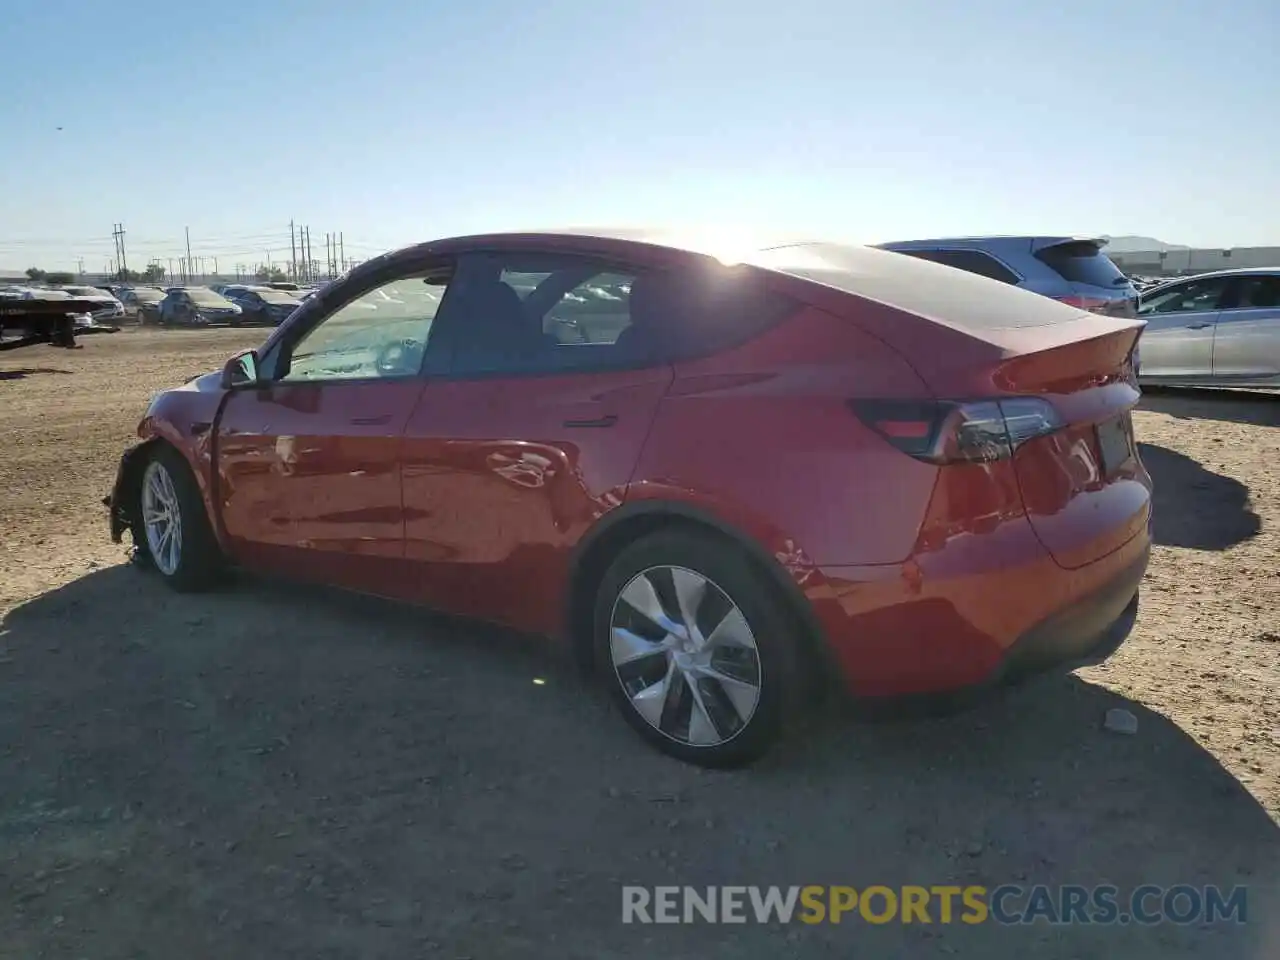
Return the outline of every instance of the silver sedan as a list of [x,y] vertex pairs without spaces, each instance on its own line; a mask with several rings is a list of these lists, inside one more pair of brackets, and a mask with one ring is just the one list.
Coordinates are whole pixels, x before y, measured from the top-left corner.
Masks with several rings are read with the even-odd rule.
[[1138,316],[1148,322],[1140,340],[1140,379],[1143,384],[1173,386],[1280,387],[1280,267],[1213,272],[1162,284],[1142,292]]

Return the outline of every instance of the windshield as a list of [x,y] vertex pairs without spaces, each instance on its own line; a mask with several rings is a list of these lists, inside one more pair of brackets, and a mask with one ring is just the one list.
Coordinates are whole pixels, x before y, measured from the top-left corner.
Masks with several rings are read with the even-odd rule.
[[273,289],[262,289],[253,291],[263,300],[270,303],[295,304],[299,301],[292,292]]
[[189,289],[186,292],[193,302],[200,304],[214,306],[227,306],[231,304],[226,299],[213,291],[209,289]]

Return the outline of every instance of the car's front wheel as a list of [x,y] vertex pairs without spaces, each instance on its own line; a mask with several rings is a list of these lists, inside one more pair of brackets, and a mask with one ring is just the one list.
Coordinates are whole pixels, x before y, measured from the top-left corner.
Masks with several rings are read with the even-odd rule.
[[623,551],[606,572],[597,596],[594,620],[595,653],[612,697],[633,729],[661,751],[684,761],[708,767],[738,767],[759,758],[779,738],[787,708],[795,706],[800,670],[799,651],[789,617],[776,588],[758,568],[727,543],[699,532],[674,529],[649,535]]
[[222,559],[199,489],[187,463],[177,451],[167,446],[158,446],[143,466],[139,487],[134,534],[135,545],[152,567],[168,584],[180,591],[198,590],[211,585],[222,571]]

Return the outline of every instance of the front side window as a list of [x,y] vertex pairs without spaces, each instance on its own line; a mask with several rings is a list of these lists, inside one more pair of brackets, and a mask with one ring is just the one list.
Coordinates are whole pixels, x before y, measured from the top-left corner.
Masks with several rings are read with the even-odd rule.
[[433,273],[399,278],[367,290],[329,313],[295,343],[290,352],[287,372],[280,379],[287,382],[398,378],[418,375],[436,314],[444,294],[446,278]]
[[1226,280],[1219,278],[1184,283],[1163,291],[1156,291],[1142,298],[1139,315],[1155,315],[1213,310],[1217,308],[1226,287]]

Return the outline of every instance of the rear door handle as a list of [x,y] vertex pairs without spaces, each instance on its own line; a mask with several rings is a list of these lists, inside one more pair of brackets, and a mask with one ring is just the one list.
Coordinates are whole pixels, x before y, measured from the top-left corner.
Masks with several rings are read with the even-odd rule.
[[1198,323],[1185,325],[1187,329],[1200,329],[1212,326],[1213,324],[1209,322],[1202,322]]
[[354,418],[350,421],[352,425],[383,425],[389,423],[391,419],[391,414],[379,416]]
[[563,421],[563,426],[567,428],[606,428],[615,425],[618,419],[616,415],[612,414],[593,419],[572,419]]

